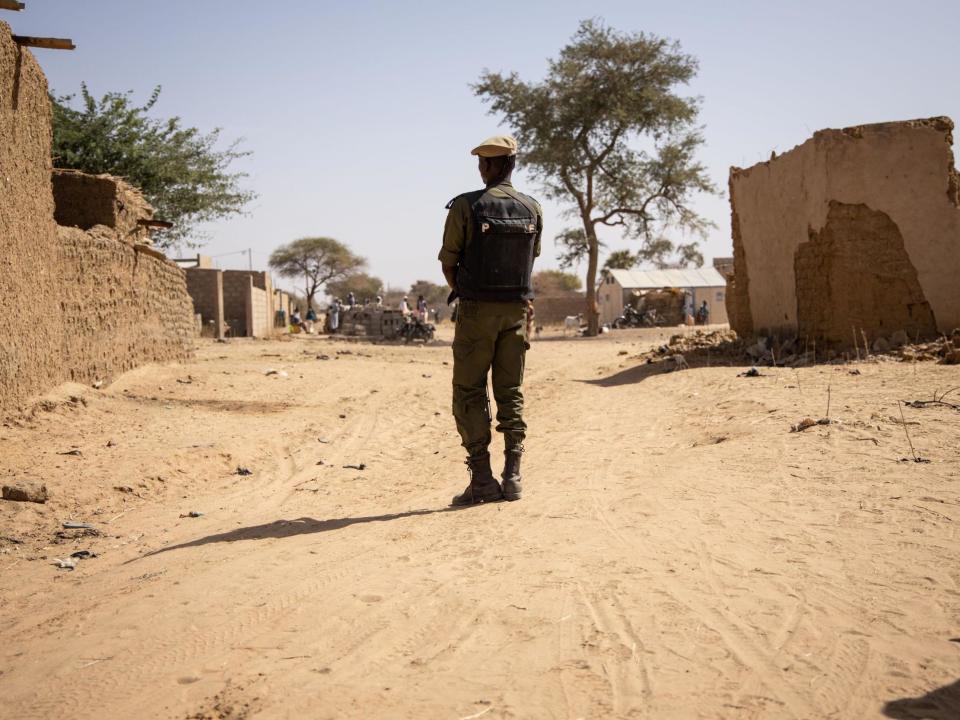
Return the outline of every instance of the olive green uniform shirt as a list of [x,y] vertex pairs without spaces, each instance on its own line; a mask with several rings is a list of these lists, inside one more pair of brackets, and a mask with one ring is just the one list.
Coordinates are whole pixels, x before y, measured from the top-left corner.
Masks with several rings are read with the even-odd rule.
[[[442,247],[438,257],[443,267],[453,267],[458,265],[468,244],[472,241],[473,227],[469,200],[464,194],[455,199],[448,212],[444,230]],[[502,185],[514,188],[508,180],[488,190],[495,197],[507,198],[512,196],[498,188]],[[540,221],[539,226],[543,226],[542,209],[537,201],[525,196],[532,201]],[[534,248],[535,257],[540,256],[541,246],[541,231],[537,235]]]

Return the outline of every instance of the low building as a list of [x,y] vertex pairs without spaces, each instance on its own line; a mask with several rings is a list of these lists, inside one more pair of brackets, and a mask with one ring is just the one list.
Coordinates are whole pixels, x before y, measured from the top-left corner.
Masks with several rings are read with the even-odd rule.
[[622,314],[631,294],[636,291],[643,292],[665,288],[678,288],[687,294],[687,305],[691,308],[698,308],[705,300],[710,311],[710,324],[723,324],[728,322],[725,303],[726,291],[726,280],[715,267],[703,267],[696,269],[637,270],[610,270],[605,273],[598,288],[598,299],[601,324],[609,324]]

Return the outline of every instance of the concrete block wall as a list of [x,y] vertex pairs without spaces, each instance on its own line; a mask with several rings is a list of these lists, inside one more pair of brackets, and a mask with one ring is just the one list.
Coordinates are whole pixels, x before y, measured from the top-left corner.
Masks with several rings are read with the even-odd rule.
[[268,294],[265,290],[255,287],[251,287],[250,314],[250,336],[255,337],[268,337],[273,334],[273,324],[270,309],[272,306],[271,298],[272,294]]
[[[272,280],[268,272],[243,270],[223,270],[225,288],[232,288],[233,297],[225,297],[225,306],[227,314],[243,320],[244,333],[233,333],[236,335],[243,334],[254,337],[266,337],[274,334],[277,305]],[[248,317],[245,310],[241,313],[240,306],[233,303],[244,302],[244,309],[253,303],[253,315]],[[255,291],[250,296],[246,296],[247,280],[254,291],[259,290],[264,294],[262,299]]]
[[247,337],[252,336],[251,300],[253,284],[249,273],[237,273],[224,270],[222,276],[224,313],[225,321],[230,329],[230,335],[236,337]]
[[201,316],[202,334],[222,338],[224,334],[224,315],[223,276],[221,270],[204,268],[190,268],[185,271],[188,291],[192,301],[194,312]]

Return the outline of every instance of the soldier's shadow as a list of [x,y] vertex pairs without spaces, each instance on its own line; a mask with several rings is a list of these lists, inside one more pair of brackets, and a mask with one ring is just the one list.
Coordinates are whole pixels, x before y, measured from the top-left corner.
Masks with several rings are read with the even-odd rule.
[[905,698],[888,702],[883,708],[883,714],[887,717],[897,720],[955,720],[960,717],[960,679],[948,685],[933,689],[922,697]]
[[237,528],[226,532],[208,535],[194,540],[158,549],[145,554],[138,559],[176,550],[216,543],[226,543],[249,540],[280,539],[301,535],[334,531],[358,524],[377,522],[386,522],[399,519],[469,509],[457,507],[445,507],[436,509],[422,509],[384,515],[349,517],[322,520],[306,517],[289,520],[283,519],[259,525]]

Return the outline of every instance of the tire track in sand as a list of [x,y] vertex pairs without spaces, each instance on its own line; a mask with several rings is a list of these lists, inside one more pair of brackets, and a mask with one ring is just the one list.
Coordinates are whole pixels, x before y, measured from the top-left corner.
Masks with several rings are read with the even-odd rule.
[[[816,716],[815,709],[810,701],[791,686],[781,675],[781,671],[772,657],[762,649],[752,637],[751,631],[726,613],[693,597],[690,589],[683,586],[667,572],[667,568],[661,568],[657,580],[668,595],[677,603],[685,607],[696,616],[719,637],[736,661],[745,668],[766,670],[759,676],[761,681],[784,704],[794,718],[804,718]],[[595,516],[608,536],[614,540],[613,545],[636,552],[636,547],[609,518],[601,501],[601,492],[598,488],[598,478],[606,478],[610,465],[609,460],[600,464],[595,472],[588,474],[588,491],[592,497]]]

